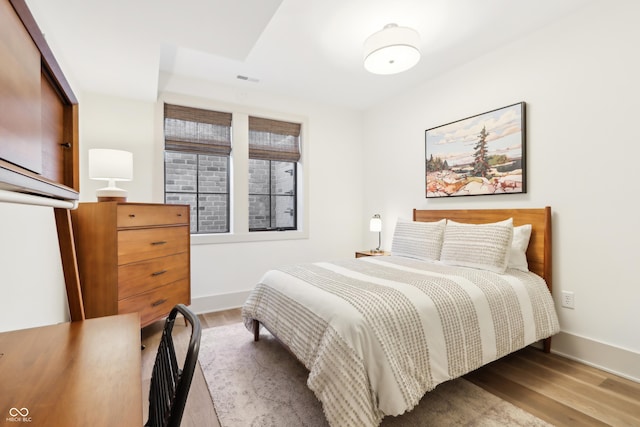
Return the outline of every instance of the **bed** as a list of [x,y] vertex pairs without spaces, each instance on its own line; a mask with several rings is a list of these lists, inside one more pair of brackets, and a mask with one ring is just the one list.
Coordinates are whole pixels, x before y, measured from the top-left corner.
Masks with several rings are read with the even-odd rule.
[[307,384],[322,404],[326,418],[331,426],[378,426],[384,416],[395,416],[411,410],[425,394],[441,383],[463,375],[481,366],[540,340],[545,351],[550,350],[550,337],[560,330],[551,294],[551,208],[536,209],[434,210],[414,210],[412,220],[397,220],[390,255],[285,266],[266,273],[251,293],[242,309],[244,323],[258,341],[260,328],[265,327],[287,347],[309,371]]

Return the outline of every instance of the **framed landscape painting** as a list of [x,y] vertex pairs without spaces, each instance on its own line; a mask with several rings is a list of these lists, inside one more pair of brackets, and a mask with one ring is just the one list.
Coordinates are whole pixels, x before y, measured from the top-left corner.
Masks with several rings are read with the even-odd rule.
[[525,154],[525,103],[521,102],[433,128],[425,130],[426,198],[503,194],[526,193]]

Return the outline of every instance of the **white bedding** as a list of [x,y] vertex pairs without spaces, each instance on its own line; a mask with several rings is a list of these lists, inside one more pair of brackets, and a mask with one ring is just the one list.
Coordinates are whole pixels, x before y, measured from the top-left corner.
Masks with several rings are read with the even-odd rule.
[[398,415],[413,408],[424,394],[443,382],[463,375],[485,364],[560,331],[552,299],[544,281],[533,273],[509,269],[505,275],[477,269],[450,266],[402,257],[390,256],[361,258],[336,262],[294,265],[267,272],[242,307],[247,329],[252,330],[252,320],[256,319],[287,345],[310,372],[307,384],[322,403],[325,415],[331,426],[377,426],[385,415]]

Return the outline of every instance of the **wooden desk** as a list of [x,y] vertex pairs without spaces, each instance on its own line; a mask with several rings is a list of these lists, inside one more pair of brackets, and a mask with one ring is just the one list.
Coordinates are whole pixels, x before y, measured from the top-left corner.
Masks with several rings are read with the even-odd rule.
[[[119,426],[142,426],[141,344],[139,314],[133,313],[15,331],[0,333],[0,426]],[[25,419],[21,418],[28,411]]]

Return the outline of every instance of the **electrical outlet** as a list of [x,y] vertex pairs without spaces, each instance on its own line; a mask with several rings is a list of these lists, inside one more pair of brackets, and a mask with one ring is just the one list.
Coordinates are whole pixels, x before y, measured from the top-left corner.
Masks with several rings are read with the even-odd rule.
[[562,307],[573,309],[575,308],[574,293],[570,291],[562,291],[562,301],[561,303]]

